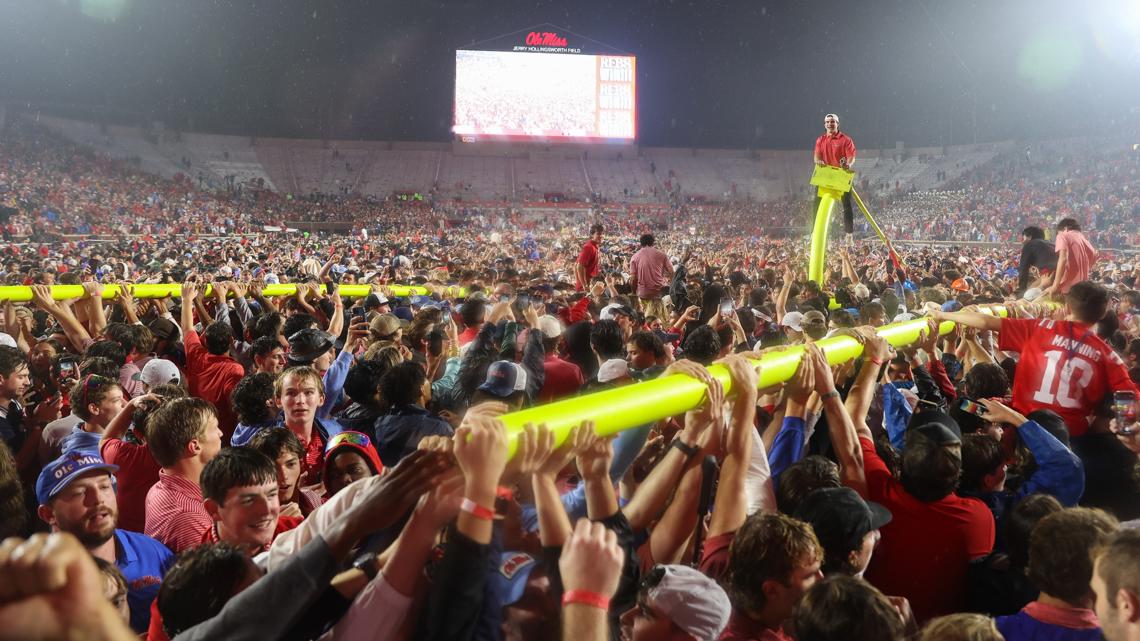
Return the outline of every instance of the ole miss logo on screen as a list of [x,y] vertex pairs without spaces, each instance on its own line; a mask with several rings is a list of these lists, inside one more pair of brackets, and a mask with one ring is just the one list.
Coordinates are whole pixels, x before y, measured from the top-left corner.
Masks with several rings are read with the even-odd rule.
[[557,33],[551,32],[529,32],[525,38],[525,44],[532,46],[563,47],[567,47],[567,41],[565,37],[560,37]]

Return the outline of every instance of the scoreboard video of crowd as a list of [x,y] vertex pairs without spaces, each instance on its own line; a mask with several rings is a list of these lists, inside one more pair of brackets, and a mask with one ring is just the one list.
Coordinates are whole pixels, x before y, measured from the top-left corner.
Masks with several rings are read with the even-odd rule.
[[637,136],[636,58],[630,55],[586,52],[582,46],[572,46],[567,37],[553,31],[525,31],[501,48],[456,50],[456,75],[453,132],[467,142],[492,139],[587,142],[632,141]]

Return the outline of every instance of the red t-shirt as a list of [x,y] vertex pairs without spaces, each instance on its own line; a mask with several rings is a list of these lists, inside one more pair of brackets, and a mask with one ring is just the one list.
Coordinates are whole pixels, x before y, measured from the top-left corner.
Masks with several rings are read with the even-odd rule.
[[637,294],[640,298],[647,299],[659,297],[662,289],[670,284],[669,270],[671,266],[669,256],[651,245],[638,250],[631,259],[630,270],[637,278]]
[[992,514],[982,501],[953,494],[931,503],[922,502],[907,493],[879,456],[871,440],[860,438],[864,460],[868,499],[882,504],[892,512],[893,520],[881,529],[882,537],[865,577],[883,593],[908,598],[918,621],[922,622],[935,617],[964,610],[966,603],[966,582],[969,562],[992,551],[995,538],[995,523]]
[[1066,269],[1064,281],[1056,283],[1058,291],[1065,294],[1078,282],[1088,279],[1092,266],[1097,262],[1098,254],[1087,239],[1079,230],[1066,230],[1058,233],[1055,243],[1055,250],[1059,253],[1063,251],[1067,252],[1066,261]]
[[553,354],[546,354],[543,366],[545,374],[543,384],[539,392],[539,402],[546,403],[573,395],[579,391],[585,381],[579,365],[564,360]]
[[[726,627],[718,638],[718,641],[791,641],[790,637],[785,634],[783,630],[766,627],[739,612],[734,608]],[[730,548],[736,532],[731,532],[709,538],[705,541],[699,566],[701,572],[719,582],[727,572]]]
[[701,557],[698,569],[707,576],[719,582],[724,576],[728,569],[729,551],[735,535],[735,531],[707,538],[703,545]]
[[[599,274],[600,268],[599,249],[597,244],[591,238],[583,246],[578,257],[576,262],[583,267],[587,278],[591,279]],[[581,287],[585,287],[588,283],[580,283]]]
[[118,524],[120,528],[141,533],[145,529],[146,514],[146,499],[150,488],[158,482],[160,467],[145,445],[133,444],[116,438],[103,440],[100,445],[100,454],[107,463],[116,465],[120,467],[116,474],[117,488],[116,492],[119,512]]
[[146,638],[149,641],[169,641],[169,637],[167,636],[163,627],[162,618],[157,605],[157,598],[153,600],[150,607],[151,613],[150,622]]
[[1012,403],[1014,408],[1025,414],[1038,409],[1049,409],[1063,417],[1072,436],[1082,436],[1088,429],[1088,419],[1109,392],[1120,390],[1140,392],[1129,377],[1127,367],[1118,355],[1098,337],[1090,326],[1069,321],[1044,319],[1002,319],[999,340],[999,349],[1019,352],[1020,356],[1012,389]]
[[841,131],[833,135],[826,133],[818,137],[815,144],[814,153],[820,157],[826,164],[835,167],[841,167],[840,159],[845,157],[849,166],[856,156],[856,149],[852,139]]
[[219,428],[223,431],[223,442],[228,444],[238,421],[231,400],[231,395],[237,384],[245,375],[243,366],[228,355],[215,355],[208,352],[196,331],[189,331],[184,340],[188,389],[191,395],[209,401],[218,411]]
[[479,326],[466,327],[463,332],[458,335],[459,346],[464,346],[472,342],[477,337],[481,327]]

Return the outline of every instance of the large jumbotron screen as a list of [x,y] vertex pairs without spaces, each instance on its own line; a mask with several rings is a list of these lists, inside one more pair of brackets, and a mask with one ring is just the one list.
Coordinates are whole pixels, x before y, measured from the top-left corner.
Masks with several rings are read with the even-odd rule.
[[457,50],[456,55],[456,82],[453,132],[464,139],[555,139],[588,141],[633,140],[636,136],[636,65],[634,56],[501,51]]

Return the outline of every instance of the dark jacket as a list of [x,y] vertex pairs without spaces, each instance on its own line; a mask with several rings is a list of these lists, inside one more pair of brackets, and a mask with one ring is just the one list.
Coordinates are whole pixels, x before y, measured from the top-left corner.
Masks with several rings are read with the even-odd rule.
[[542,340],[544,335],[539,331],[528,331],[520,365],[527,371],[526,395],[530,403],[535,402],[545,380],[545,351]]
[[491,546],[477,543],[451,527],[448,532],[447,542],[443,556],[434,574],[426,608],[421,619],[419,633],[414,637],[428,641],[471,641],[481,623],[488,572],[491,562]]
[[384,467],[394,467],[403,457],[413,452],[424,437],[440,435],[451,437],[455,431],[448,422],[430,414],[424,407],[410,405],[391,408],[389,412],[377,418],[373,424],[374,442]]
[[374,426],[377,419],[384,415],[383,409],[354,402],[334,417],[335,421],[340,424],[344,431],[354,431],[366,434],[375,442]]
[[1034,266],[1039,269],[1056,269],[1057,255],[1053,244],[1043,239],[1032,239],[1023,244],[1019,267],[1018,292],[1023,292],[1027,287],[1029,276],[1029,268]]
[[937,406],[940,411],[947,411],[949,403],[930,372],[925,366],[917,365],[912,367],[912,375],[915,385],[915,392],[920,400],[927,401]]
[[1025,568],[1012,565],[1009,555],[1003,552],[994,552],[984,557],[971,562],[967,574],[967,609],[972,612],[978,612],[993,616],[1011,615],[1018,612],[1027,604],[1037,598],[1039,592],[1028,579]]
[[239,594],[231,598],[216,616],[186,630],[174,637],[174,641],[212,640],[243,641],[313,638],[348,611],[349,602],[329,588],[330,581],[341,568],[323,538],[317,537],[285,562],[281,567],[261,578]]
[[9,404],[7,417],[0,417],[0,437],[14,454],[20,450],[27,436],[27,432],[25,428],[23,409],[18,402],[13,401]]

